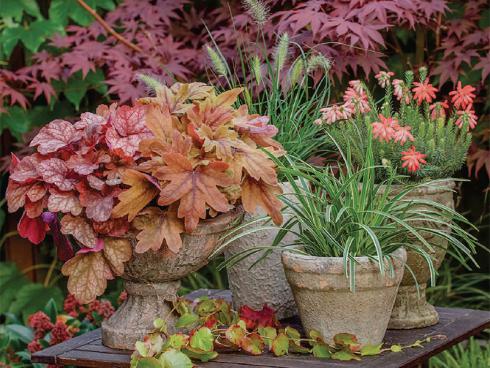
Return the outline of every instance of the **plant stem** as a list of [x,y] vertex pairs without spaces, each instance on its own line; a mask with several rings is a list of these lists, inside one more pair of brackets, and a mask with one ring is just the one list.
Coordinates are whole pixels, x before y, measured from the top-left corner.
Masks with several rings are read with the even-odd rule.
[[120,42],[137,52],[143,53],[143,50],[138,46],[134,44],[115,31],[101,16],[83,0],[77,0],[79,4],[93,16],[96,20],[103,28]]

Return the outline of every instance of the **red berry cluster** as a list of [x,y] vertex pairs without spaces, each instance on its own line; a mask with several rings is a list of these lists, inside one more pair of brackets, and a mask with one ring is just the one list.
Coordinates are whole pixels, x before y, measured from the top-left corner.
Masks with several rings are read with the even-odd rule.
[[39,311],[28,317],[28,326],[34,330],[34,340],[28,344],[27,349],[32,353],[42,350],[42,346],[40,342],[49,332],[51,337],[49,344],[54,345],[69,339],[77,332],[77,329],[71,328],[65,324],[65,322],[60,320],[53,324],[48,316],[43,311]]
[[64,302],[64,311],[72,317],[81,319],[85,319],[91,322],[97,322],[94,315],[98,315],[105,319],[109,318],[113,314],[115,310],[111,303],[107,300],[95,300],[88,304],[83,304],[79,303],[73,295],[69,294],[66,298]]
[[28,326],[34,330],[36,340],[37,339],[42,338],[45,334],[53,328],[53,324],[51,322],[49,317],[42,311],[39,311],[28,317]]

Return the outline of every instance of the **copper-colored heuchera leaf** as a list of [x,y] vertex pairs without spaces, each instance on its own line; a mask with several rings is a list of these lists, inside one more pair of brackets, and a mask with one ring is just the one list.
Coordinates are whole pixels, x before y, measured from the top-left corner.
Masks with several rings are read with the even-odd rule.
[[75,192],[65,192],[59,191],[55,189],[50,189],[50,194],[47,205],[50,212],[56,212],[70,213],[75,216],[79,216],[83,209],[81,205],[78,197]]
[[16,164],[14,168],[11,168],[9,178],[14,181],[22,183],[40,178],[40,174],[38,170],[38,165],[43,161],[42,156],[36,154],[24,157]]
[[242,92],[242,88],[236,88],[217,95],[212,93],[204,100],[196,102],[192,108],[187,111],[187,118],[194,126],[199,127],[203,125],[206,125],[214,129],[222,125],[231,121],[233,117],[233,109],[232,105],[236,102],[238,95]]
[[44,126],[34,138],[30,144],[31,147],[38,146],[38,151],[42,154],[46,154],[54,152],[61,148],[65,147],[74,142],[78,141],[82,135],[70,122],[57,119]]
[[119,218],[127,215],[129,221],[132,221],[137,214],[158,194],[159,190],[151,178],[147,175],[138,171],[130,169],[126,169],[123,174],[123,183],[130,186],[130,188],[124,191],[118,196],[119,202],[113,210],[112,213],[114,217]]
[[28,191],[29,191],[33,184],[24,184],[18,183],[12,180],[10,180],[7,187],[6,194],[7,203],[8,207],[8,211],[12,213],[16,211],[25,205],[26,196]]
[[83,217],[77,217],[67,214],[61,220],[61,232],[66,235],[70,234],[85,247],[92,248],[96,246],[97,238],[96,234],[91,224]]
[[198,130],[199,136],[203,138],[203,149],[207,152],[215,152],[217,159],[228,161],[233,160],[235,148],[242,142],[238,141],[238,134],[228,126],[223,125],[214,130],[207,126],[201,126]]
[[138,242],[135,248],[136,253],[143,253],[150,249],[159,250],[164,242],[173,253],[178,253],[182,245],[181,234],[184,230],[183,224],[181,220],[177,218],[176,206],[171,206],[166,212],[156,207],[149,207],[140,213],[141,220],[135,225],[140,231],[137,236]]
[[47,202],[48,202],[47,198],[42,198],[41,200],[34,202],[33,202],[28,199],[27,199],[24,207],[25,209],[25,213],[26,213],[28,217],[33,218],[40,217],[43,212],[44,208],[47,206]]
[[274,163],[267,155],[267,154],[242,142],[238,142],[241,143],[237,146],[233,163],[233,168],[241,177],[243,168],[254,180],[261,180],[270,185],[277,185],[276,167]]
[[30,201],[31,201],[35,202],[40,200],[46,195],[47,191],[46,185],[40,182],[33,184],[29,189],[26,194]]
[[269,124],[269,116],[248,115],[248,109],[246,105],[242,105],[237,111],[237,116],[233,119],[234,128],[242,135],[242,139],[246,141],[248,138],[260,146],[265,147],[270,147],[279,152],[283,151],[282,145],[271,138],[277,134],[278,130],[276,126]]
[[154,104],[168,107],[169,111],[173,114],[179,114],[184,113],[193,105],[187,101],[199,100],[208,96],[213,87],[199,82],[194,83],[187,84],[181,83],[176,83],[170,87],[164,86],[155,89],[156,97],[141,98],[138,102],[146,104]]
[[118,237],[127,234],[129,227],[129,222],[124,218],[118,218],[116,219],[112,218],[103,222],[94,222],[93,227],[96,233],[108,236]]
[[104,238],[104,248],[103,250],[104,256],[110,267],[112,271],[115,276],[119,276],[123,274],[124,270],[124,263],[130,260],[132,256],[132,248],[129,240],[122,238]]
[[103,252],[90,252],[86,253],[78,254],[65,263],[62,268],[62,274],[69,277],[67,287],[69,292],[75,296],[79,302],[83,304],[90,303],[98,296],[102,295],[106,288],[107,284],[107,279],[113,279],[112,271],[109,266],[104,257]]
[[69,191],[74,189],[75,180],[67,177],[68,172],[69,170],[64,161],[60,159],[56,158],[52,158],[39,163],[38,168],[39,172],[42,176],[43,180],[47,183],[53,184],[57,186],[60,190],[65,191]]
[[107,142],[111,150],[116,154],[123,157],[133,157],[137,151],[140,141],[152,136],[145,124],[145,118],[146,106],[138,105],[133,107],[126,106],[122,106],[117,109],[114,115],[111,119],[112,127],[107,130],[106,135]]
[[242,184],[242,202],[245,210],[250,213],[257,213],[257,207],[261,208],[271,217],[275,224],[280,225],[283,219],[281,213],[282,203],[277,196],[281,194],[282,190],[278,185],[274,186],[266,183],[262,180],[258,181],[250,177],[247,177]]
[[166,165],[157,171],[155,175],[158,179],[170,182],[161,190],[158,204],[164,206],[179,201],[178,218],[185,218],[185,228],[188,233],[196,229],[199,219],[206,219],[206,205],[218,212],[226,212],[232,208],[229,204],[226,197],[218,188],[218,186],[224,187],[233,184],[233,178],[225,172],[229,166],[223,162],[212,162],[205,166],[201,165],[194,168],[191,162],[185,157],[177,153],[168,153],[163,156]]

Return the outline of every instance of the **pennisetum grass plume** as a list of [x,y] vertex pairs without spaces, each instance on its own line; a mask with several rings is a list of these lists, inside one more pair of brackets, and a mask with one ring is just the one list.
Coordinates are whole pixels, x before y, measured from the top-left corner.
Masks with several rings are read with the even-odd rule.
[[258,0],[243,0],[242,3],[245,8],[256,24],[261,27],[265,24],[268,18],[269,14],[269,9],[266,4],[262,1]]

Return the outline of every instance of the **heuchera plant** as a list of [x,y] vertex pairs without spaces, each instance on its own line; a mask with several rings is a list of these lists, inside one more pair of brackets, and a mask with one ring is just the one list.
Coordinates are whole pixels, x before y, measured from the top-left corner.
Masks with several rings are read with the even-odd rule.
[[153,81],[156,96],[142,99],[133,106],[100,105],[95,113],[83,113],[78,121],[73,124],[64,120],[54,120],[42,129],[30,144],[38,151],[20,160],[13,156],[7,192],[8,209],[11,213],[23,207],[24,211],[18,226],[19,234],[37,245],[44,239],[48,228],[52,231],[60,259],[66,262],[61,270],[69,277],[68,289],[84,304],[105,292],[107,281],[124,273],[124,263],[131,258],[133,249],[128,238],[137,236],[136,253],[160,249],[163,244],[176,254],[181,246],[181,233],[194,231],[200,220],[229,211],[241,203],[247,212],[254,212],[260,207],[270,215],[276,224],[282,223],[281,202],[276,196],[282,192],[278,185],[274,163],[261,147],[279,156],[283,148],[271,138],[278,132],[265,116],[249,115],[246,106],[232,108],[242,89],[235,89],[216,95],[213,88],[202,83],[183,84],[177,83],[170,88]]
[[449,93],[448,99],[436,101],[437,88],[430,84],[427,75],[427,69],[423,67],[419,69],[420,82],[413,82],[414,76],[411,71],[405,73],[405,80],[393,79],[395,73],[383,71],[375,75],[379,85],[386,91],[380,104],[376,103],[372,95],[364,83],[358,80],[349,81],[350,87],[345,91],[342,104],[338,104],[321,109],[323,116],[314,123],[324,125],[333,138],[342,146],[349,143],[356,161],[362,162],[365,152],[365,145],[371,130],[374,141],[373,147],[377,163],[402,174],[407,174],[414,180],[426,178],[436,179],[449,177],[463,165],[471,140],[471,131],[477,124],[477,118],[473,109],[474,88],[468,85],[463,87],[459,81],[456,89]]

